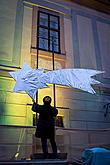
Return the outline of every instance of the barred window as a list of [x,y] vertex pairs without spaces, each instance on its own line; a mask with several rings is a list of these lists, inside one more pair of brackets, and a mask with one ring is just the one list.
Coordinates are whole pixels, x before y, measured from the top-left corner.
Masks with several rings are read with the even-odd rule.
[[55,53],[60,53],[60,29],[59,20],[59,16],[57,16],[47,13],[39,11],[38,14],[38,33],[37,38],[38,48],[42,50],[51,51],[52,51],[52,40],[54,44],[53,48]]

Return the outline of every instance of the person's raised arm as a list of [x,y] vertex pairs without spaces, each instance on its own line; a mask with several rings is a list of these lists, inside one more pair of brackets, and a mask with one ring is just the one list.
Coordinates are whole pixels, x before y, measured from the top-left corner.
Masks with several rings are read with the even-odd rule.
[[33,101],[32,110],[32,111],[36,112],[37,105],[35,101]]
[[37,104],[33,99],[32,102],[33,100],[32,111],[33,111],[38,113],[39,109],[39,104]]

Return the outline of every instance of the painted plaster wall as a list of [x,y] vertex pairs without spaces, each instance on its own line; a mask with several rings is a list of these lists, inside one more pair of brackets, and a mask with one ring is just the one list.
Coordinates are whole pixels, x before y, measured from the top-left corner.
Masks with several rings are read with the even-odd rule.
[[29,63],[27,64],[31,65],[31,57],[30,52],[31,46],[31,42],[32,26],[32,8],[30,8],[24,5],[23,20],[22,29],[22,33],[21,46],[20,61],[20,67],[21,65],[21,68],[24,63]]
[[7,78],[0,77],[0,94],[1,92],[0,99],[0,124],[7,125],[32,125],[32,114],[31,107],[26,104],[29,103],[31,101],[27,95],[28,94],[18,93],[13,93],[12,90],[15,83],[14,80]]
[[[31,103],[31,99],[25,94],[14,93],[12,92],[15,82],[12,78],[9,78],[8,70],[9,71],[15,70],[14,69],[14,68],[22,66],[23,62],[30,59],[29,56],[31,38],[29,34],[31,34],[31,20],[32,18],[30,9],[26,10],[23,6],[23,2],[20,0],[1,0],[0,5],[0,57],[0,74],[1,74],[0,79],[0,124],[13,125],[32,125],[33,122],[32,115],[31,107],[27,105],[27,103]],[[28,22],[30,26],[27,25],[27,21]],[[3,76],[2,71],[5,72]],[[24,30],[24,25],[25,27],[25,33]],[[30,15],[31,19],[29,20]],[[26,33],[28,34],[26,37]],[[24,24],[25,21],[25,26]]]
[[0,37],[1,35],[0,42],[0,64],[7,66],[19,66],[19,60],[21,45],[22,28],[23,4],[21,0],[1,0],[0,5],[0,27],[1,25],[0,32]]
[[102,70],[105,70],[106,71],[104,75],[104,78],[106,78],[110,79],[110,66],[109,62],[110,56],[110,20],[109,18],[108,22],[105,23],[104,21],[97,21],[97,30],[99,42],[100,52],[100,58],[102,62]]
[[[67,16],[64,16],[64,33],[66,57],[66,62],[65,66],[68,68],[74,67],[77,68],[87,68],[94,69],[103,70],[107,73],[101,76],[97,76],[98,79],[102,82],[106,83],[110,83],[110,79],[107,79],[108,76],[110,72],[109,71],[109,54],[110,50],[109,41],[109,31],[110,22],[109,19],[110,18],[108,15],[100,13],[90,9],[74,4],[70,6],[68,2],[68,6],[67,3],[66,4],[71,10],[71,14]],[[93,95],[76,90],[71,89],[67,89],[63,89],[62,88],[58,94],[58,98],[61,100],[58,103],[58,106],[69,107],[69,121],[69,127],[74,128],[98,129],[103,128],[109,128],[110,126],[110,116],[104,117],[105,110],[103,106],[110,101],[109,91],[107,95],[103,94],[103,90],[100,88],[96,88],[97,95]],[[63,94],[63,98],[62,100],[62,96]]]
[[[99,12],[94,14],[95,11],[80,7],[77,5],[72,7],[68,6],[59,8],[57,4],[51,3],[49,7],[66,13],[66,15],[63,15],[63,19],[65,46],[66,58],[65,67],[86,68],[100,69],[107,70],[107,77],[109,77],[109,64],[107,59],[108,57],[110,47],[109,46],[109,21],[108,16],[105,15],[101,17]],[[31,44],[32,18],[32,7],[24,5],[21,0],[16,1],[10,0],[10,3],[7,8],[8,0],[3,0],[5,1],[1,1],[0,9],[1,15],[1,22],[3,23],[1,39],[2,37],[1,43],[4,39],[7,44],[1,44],[1,48],[8,53],[5,57],[3,53],[0,54],[1,65],[5,65],[17,66],[21,67],[24,62],[28,62],[30,64],[31,60],[30,51]],[[59,109],[59,113],[65,116],[64,122],[65,127],[80,128],[108,128],[110,124],[110,119],[109,115],[104,119],[104,112],[103,105],[107,103],[110,97],[106,95],[102,95],[100,90],[96,90],[98,94],[96,96],[83,92],[74,89],[64,88],[59,87],[56,89],[57,93],[56,99],[58,108],[60,106],[70,108],[68,109]],[[30,104],[32,103],[30,98],[24,94],[18,94],[12,93],[12,87],[15,82],[11,79],[9,80],[4,77],[0,80],[3,87],[0,88],[2,93],[1,100],[1,113],[3,116],[3,120],[1,120],[1,124],[31,125],[32,125],[32,117],[31,106],[27,106],[27,103]],[[11,21],[9,25],[9,31],[7,35],[10,41],[10,46],[6,48],[2,47],[5,45],[8,45],[8,41],[6,37],[5,32],[7,29],[8,22],[4,20]],[[46,92],[53,96],[51,87],[50,89],[46,90],[40,92],[40,100],[44,96]],[[101,77],[102,81],[105,81],[109,83],[109,79],[105,79]],[[21,112],[15,111],[16,108],[22,110]],[[48,6],[49,5],[49,1],[48,4],[42,4]],[[1,10],[4,6],[5,10]],[[22,122],[19,122],[21,118]],[[7,122],[9,118],[9,123]],[[34,3],[38,3],[37,1]]]
[[[61,9],[58,5],[51,3],[49,6],[49,2],[44,4],[42,4],[66,13],[68,15],[63,15],[63,26],[65,43],[64,48],[66,53],[65,68],[74,67],[89,68],[105,70],[107,71],[103,78],[101,75],[100,80],[110,84],[109,75],[110,77],[109,66],[109,54],[110,50],[109,41],[109,26],[110,24],[108,15],[101,16],[100,12],[94,13],[94,11],[75,5],[75,7],[66,6],[66,10],[63,6]],[[13,68],[7,66],[21,67],[24,62],[31,63],[31,55],[30,51],[31,43],[32,8],[29,6],[24,6],[21,0],[9,0],[1,0],[0,7],[0,27],[1,25],[0,34],[0,69],[14,70]],[[58,87],[56,89],[56,106],[61,108],[58,108],[60,115],[64,116],[64,126],[69,128],[90,129],[110,128],[110,114],[108,114],[106,118],[104,116],[105,110],[103,106],[110,101],[110,94],[106,95],[99,89],[97,89],[97,95],[92,95],[75,89]],[[2,75],[0,78],[0,124],[11,125],[32,125],[32,121],[33,115],[31,109],[32,100],[24,93],[13,93],[12,90],[15,82],[12,78],[6,77]],[[88,135],[77,131],[70,136],[63,142],[64,135],[60,130],[57,134],[62,145],[69,145],[74,148],[81,143],[82,145],[86,144],[89,140]],[[9,129],[8,135],[9,137],[7,140],[7,131],[2,130],[1,136],[6,138],[6,142],[12,141],[18,143],[19,138],[21,130],[16,133],[12,129],[12,133]],[[101,135],[96,133],[96,135],[93,134],[91,138],[93,143],[102,142],[109,138],[108,134]],[[42,104],[42,100],[43,96],[48,95],[53,96],[53,90],[51,85],[50,88],[43,90],[39,90],[39,103]],[[32,137],[35,132],[26,132],[29,136],[28,142],[32,142]],[[13,153],[17,151],[17,147],[16,146],[11,150]],[[71,150],[72,153],[77,154],[77,150]],[[26,148],[26,152],[31,152],[30,148]],[[98,139],[102,137],[102,141]],[[68,154],[70,150],[68,147]],[[0,152],[2,155],[2,148]],[[41,4],[41,1],[38,2]],[[36,3],[37,1],[33,1]],[[84,139],[81,141],[80,139]]]
[[[72,30],[73,46],[73,50],[74,64],[75,68],[79,67],[80,68],[89,68],[93,69],[104,70],[105,74],[101,76],[97,77],[102,82],[110,83],[109,74],[110,74],[109,69],[110,66],[109,63],[110,43],[109,45],[110,33],[110,20],[108,15],[103,15],[102,17],[101,13],[91,10],[84,8],[79,7],[81,6],[75,6],[72,10]],[[110,126],[110,118],[109,114],[105,119],[104,114],[104,107],[103,109],[104,104],[108,103],[110,99],[109,93],[106,95],[102,94],[101,89],[97,90],[97,95],[92,95],[85,93],[74,92],[68,96],[70,100],[69,99],[71,109],[70,114],[71,118],[70,119],[70,127],[77,128],[92,128],[96,129],[101,128],[109,128]]]

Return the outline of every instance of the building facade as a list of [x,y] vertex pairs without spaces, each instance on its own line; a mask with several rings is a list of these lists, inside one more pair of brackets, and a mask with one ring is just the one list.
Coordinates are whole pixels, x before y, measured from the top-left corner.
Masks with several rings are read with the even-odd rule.
[[[1,0],[0,5],[0,71],[0,125],[33,125],[33,119],[34,115],[31,110],[32,99],[25,93],[14,93],[13,89],[15,82],[10,76],[8,72],[11,71],[16,71],[20,69],[24,63],[28,63],[33,68],[43,68],[47,70],[53,70],[52,55],[52,37],[54,37],[54,47],[55,69],[68,68],[79,68],[103,70],[106,73],[95,77],[103,83],[99,86],[93,86],[97,94],[93,95],[80,90],[60,86],[56,86],[55,90],[56,92],[56,107],[58,107],[59,113],[59,119],[63,120],[64,127],[69,128],[99,129],[104,128],[110,128],[110,116],[109,112],[110,92],[110,66],[109,62],[110,54],[110,21],[108,1],[104,4],[100,1],[96,1],[93,8],[92,1],[87,2],[87,0],[83,1],[84,4],[74,2],[65,0],[25,0]],[[49,88],[38,90],[38,103],[42,104],[42,99],[45,95],[49,95],[53,97],[53,86],[49,84]]]

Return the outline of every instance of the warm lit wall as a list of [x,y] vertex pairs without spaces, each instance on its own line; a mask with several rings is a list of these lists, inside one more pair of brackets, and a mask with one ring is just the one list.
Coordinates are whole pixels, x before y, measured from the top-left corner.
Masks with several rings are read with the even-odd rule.
[[[82,148],[89,146],[88,144],[97,146],[101,144],[108,144],[109,133],[103,134],[96,134],[90,134],[90,132],[85,133],[82,129],[93,129],[110,128],[110,112],[104,117],[105,110],[104,105],[110,101],[110,90],[109,85],[106,87],[106,83],[110,85],[110,67],[109,63],[110,55],[109,56],[110,48],[109,44],[110,42],[110,16],[105,14],[74,4],[76,3],[69,3],[69,1],[57,0],[48,1],[30,0],[33,4],[26,1],[18,0],[0,0],[0,125],[24,125],[28,126],[33,124],[33,112],[31,111],[32,101],[30,97],[25,93],[12,93],[15,82],[8,74],[9,71],[15,71],[21,68],[24,62],[26,62],[34,68],[36,67],[36,45],[37,27],[36,29],[37,21],[37,11],[39,7],[52,12],[56,12],[60,16],[61,30],[60,34],[61,40],[61,55],[55,54],[55,69],[66,68],[88,68],[104,70],[107,72],[103,75],[98,77],[105,85],[105,88],[95,87],[98,94],[94,95],[71,88],[56,86],[56,106],[60,115],[63,116],[64,122],[64,127],[73,128],[80,128],[73,131],[70,130],[70,135],[67,130],[67,136],[60,131],[62,130],[57,130],[57,135],[58,149],[60,149],[59,145],[61,144],[61,149],[63,144],[65,148],[60,152],[72,153],[75,157],[79,151],[82,151],[80,144],[84,146]],[[25,154],[30,155],[31,150],[30,145],[32,142],[34,145],[33,137],[34,132],[29,130],[21,129],[21,126],[18,132],[15,126],[15,129],[10,128],[9,130],[6,128],[1,131],[1,135],[4,145],[7,141],[9,148],[9,143],[13,142],[16,146],[12,145],[7,151],[6,145],[2,146],[5,151],[6,156],[16,152],[18,148],[17,142],[23,142],[21,135],[25,137],[23,133],[25,130],[26,136],[24,140],[25,143],[29,142],[29,144],[25,150],[20,148],[20,153],[25,152]],[[39,67],[43,67],[46,69],[52,69],[52,53],[43,51],[39,51]],[[52,98],[52,106],[53,104],[53,88],[50,84],[48,89],[40,89],[38,93],[38,103],[42,105],[42,100],[45,95],[50,95]],[[0,153],[3,154],[1,149]],[[106,94],[104,93],[106,88]],[[8,133],[8,139],[6,138]],[[8,151],[12,152],[7,153]]]
[[[0,124],[17,125],[32,125],[32,114],[31,107],[26,103],[32,103],[31,100],[27,94],[14,93],[12,92],[15,82],[9,75],[8,71],[12,70],[14,71],[24,63],[24,61],[29,63],[29,54],[30,46],[29,42],[31,42],[31,40],[29,34],[29,30],[32,31],[28,28],[32,25],[29,26],[25,23],[30,23],[31,21],[29,22],[29,17],[31,13],[29,8],[29,13],[23,6],[23,2],[19,0],[8,0],[10,1],[5,0],[1,0],[0,5],[0,27],[1,25],[0,32],[0,83]],[[25,30],[25,34],[24,31],[24,22],[27,27]],[[28,34],[26,38],[26,33]]]
[[[7,0],[3,0],[0,5],[1,11],[1,17],[0,24],[2,24],[2,27],[0,31],[1,36],[0,45],[0,62],[1,66],[0,77],[1,75],[0,82],[1,86],[0,87],[0,94],[1,92],[0,99],[0,124],[17,125],[32,125],[33,121],[32,111],[31,110],[31,106],[32,102],[28,95],[24,93],[14,93],[12,92],[15,82],[11,77],[10,77],[8,72],[11,70],[15,71],[22,66],[24,62],[29,63],[27,64],[31,65],[32,58],[35,57],[34,59],[34,63],[36,66],[36,52],[32,52],[31,49],[32,36],[32,24],[33,12],[33,8],[32,6],[27,4],[23,4],[23,2],[19,0],[18,1],[10,0],[10,3],[7,3]],[[52,58],[48,57],[53,55],[52,54],[43,52],[38,53],[42,57],[39,61],[39,67],[43,67],[46,69],[52,69]],[[53,90],[52,88],[48,88],[41,91],[39,91],[39,103],[42,103],[42,98],[46,95],[51,95],[53,98]],[[59,60],[58,55],[55,55],[56,62],[55,63],[55,68],[64,68],[65,66],[65,57],[61,56]],[[64,113],[65,110],[61,110],[63,111],[59,113],[67,118],[64,118],[65,126],[68,126],[69,120]],[[36,32],[35,34],[35,40],[36,38]],[[63,37],[62,35],[62,39],[63,41]],[[32,62],[32,66],[33,68],[33,64]],[[36,30],[37,32],[37,29],[33,29]],[[64,47],[64,45],[61,46]],[[36,40],[35,43],[36,45]]]
[[5,0],[1,0],[0,5],[0,16],[1,14],[0,21],[0,26],[1,24],[0,33],[0,64],[7,66],[7,65],[12,66],[19,66],[19,60],[21,44],[22,27],[23,5],[19,0],[11,0],[9,1]]
[[29,64],[30,66],[31,64],[31,57],[30,52],[31,44],[31,40],[32,24],[32,8],[28,7],[24,5],[23,16],[22,32],[21,47],[20,62],[21,68],[22,66],[24,63],[24,62]]
[[0,99],[0,124],[15,125],[32,125],[32,114],[31,107],[26,104],[29,103],[31,101],[27,95],[28,94],[18,93],[13,93],[12,90],[15,83],[11,78],[7,78],[1,77],[0,80],[0,94],[1,92]]
[[[104,70],[106,71],[105,77],[99,77],[105,83],[109,83],[109,68],[110,70],[109,61],[109,53],[110,49],[109,44],[109,24],[110,26],[109,16],[105,14],[97,12],[75,4],[72,5],[66,2],[62,4],[62,1],[53,3],[49,2],[45,3],[38,1],[33,0],[33,4],[24,2],[24,3],[20,0],[10,0],[10,4],[6,0],[2,0],[0,6],[0,16],[1,14],[0,23],[3,26],[0,30],[1,37],[0,38],[0,62],[2,70],[0,71],[0,75],[2,75],[0,79],[0,85],[1,83],[0,91],[2,94],[0,97],[0,110],[1,114],[0,121],[1,124],[29,125],[32,125],[32,116],[31,105],[26,105],[32,103],[28,95],[24,94],[13,93],[12,91],[15,81],[11,78],[9,78],[9,74],[7,73],[8,79],[3,71],[7,72],[10,70],[14,70],[18,68],[12,68],[12,66],[17,67],[22,67],[23,63],[26,62],[35,68],[36,64],[36,49],[31,48],[36,46],[36,26],[35,17],[37,20],[37,13],[34,11],[37,11],[39,7],[43,10],[47,10],[51,12],[56,12],[61,18],[61,26],[62,32],[60,32],[61,38],[62,49],[60,59],[59,55],[55,54],[55,69],[64,68],[69,68],[73,67],[78,68],[90,68]],[[109,101],[109,96],[102,94],[104,92],[97,88],[97,95],[93,95],[70,88],[56,87],[56,103],[57,107],[63,107],[64,109],[59,109],[59,114],[64,116],[64,123],[65,127],[82,128],[105,128],[109,127],[110,123],[109,114],[105,119],[104,115],[105,109],[103,109],[103,105]],[[46,69],[52,69],[51,59],[52,54],[44,51],[39,51],[39,67],[43,67]],[[42,103],[42,98],[47,94],[53,97],[53,91],[52,86],[50,88],[46,89],[39,90],[39,103]]]

